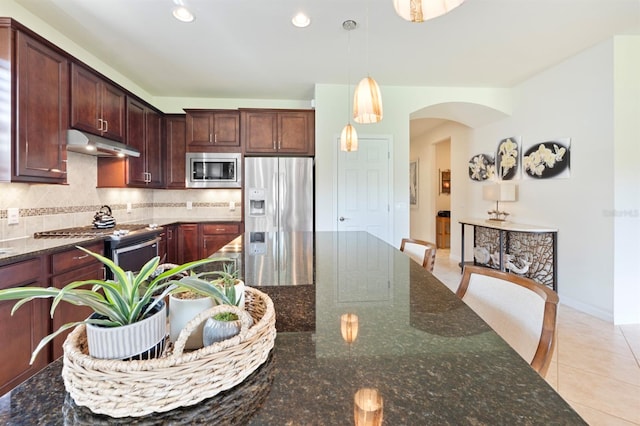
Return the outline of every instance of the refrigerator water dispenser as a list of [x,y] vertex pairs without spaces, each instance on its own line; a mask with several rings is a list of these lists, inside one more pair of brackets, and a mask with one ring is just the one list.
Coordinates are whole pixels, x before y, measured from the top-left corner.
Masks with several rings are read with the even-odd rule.
[[248,192],[249,202],[249,216],[264,216],[266,212],[265,207],[265,190],[256,188],[250,188]]

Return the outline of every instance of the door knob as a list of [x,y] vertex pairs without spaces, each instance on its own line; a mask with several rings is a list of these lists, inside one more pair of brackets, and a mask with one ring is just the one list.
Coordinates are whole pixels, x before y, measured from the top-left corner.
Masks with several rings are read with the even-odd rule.
[[338,219],[342,222],[343,221],[345,221],[345,219],[348,219],[342,216]]

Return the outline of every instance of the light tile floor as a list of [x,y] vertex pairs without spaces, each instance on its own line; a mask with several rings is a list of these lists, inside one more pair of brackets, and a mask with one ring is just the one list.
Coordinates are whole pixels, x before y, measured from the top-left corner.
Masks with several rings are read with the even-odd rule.
[[[607,426],[640,425],[640,324],[616,326],[611,323],[581,312],[562,304],[562,299],[559,306],[557,326],[558,332],[556,350],[546,377],[547,382],[592,426]],[[449,250],[438,250],[434,274],[454,292],[461,278],[459,266],[449,258]]]

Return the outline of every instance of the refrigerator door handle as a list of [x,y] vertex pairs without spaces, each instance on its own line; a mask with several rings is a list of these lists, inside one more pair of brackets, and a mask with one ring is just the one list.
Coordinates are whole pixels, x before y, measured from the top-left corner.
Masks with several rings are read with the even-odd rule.
[[274,206],[273,211],[273,226],[276,230],[279,226],[278,221],[278,214],[279,210],[278,206],[279,192],[278,173],[274,171],[272,178],[272,188],[275,189],[271,191],[271,205]]
[[[285,207],[285,203],[287,199],[287,193],[286,195],[287,186],[285,185],[286,181],[286,173],[280,173],[280,177],[278,182],[279,186],[278,192],[279,192],[279,204],[280,217],[282,218],[285,213],[284,209]],[[282,228],[283,224],[281,222],[280,227]]]

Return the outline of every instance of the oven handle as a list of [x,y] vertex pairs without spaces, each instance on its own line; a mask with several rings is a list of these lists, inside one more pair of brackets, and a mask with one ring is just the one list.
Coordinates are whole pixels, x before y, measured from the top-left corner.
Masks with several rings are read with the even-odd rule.
[[157,244],[161,241],[161,237],[157,237],[151,240],[147,240],[135,245],[122,247],[121,248],[117,248],[113,250],[113,258],[114,263],[118,264],[118,258],[119,254],[120,254],[135,250],[152,245]]

